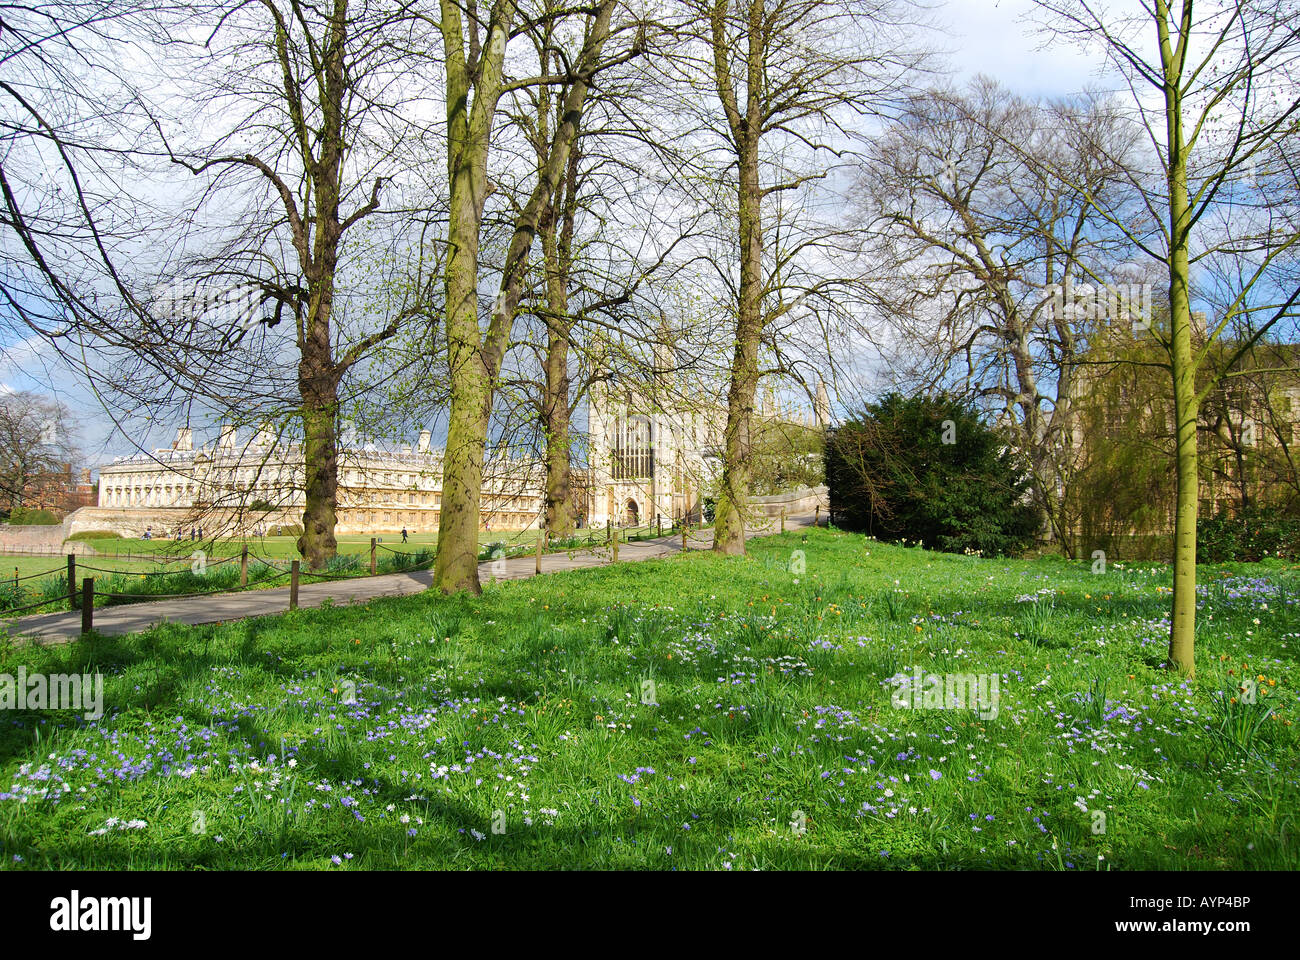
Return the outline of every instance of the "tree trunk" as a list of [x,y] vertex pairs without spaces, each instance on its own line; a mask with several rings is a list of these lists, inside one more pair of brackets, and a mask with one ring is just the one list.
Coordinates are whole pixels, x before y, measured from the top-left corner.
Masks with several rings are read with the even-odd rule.
[[546,457],[545,524],[549,534],[563,536],[573,531],[573,519],[571,508],[570,409],[568,363],[569,335],[565,323],[552,318],[548,323],[548,345],[545,368],[544,428],[546,432]]
[[735,344],[730,377],[722,479],[716,505],[713,549],[721,554],[736,555],[745,553],[745,523],[752,454],[751,440],[754,399],[759,379],[758,358],[762,329],[762,259],[761,191],[759,175],[759,149],[763,123],[766,10],[765,0],[749,0],[747,13],[744,97],[743,108],[726,64],[730,45],[725,37],[723,5],[715,7],[711,25],[715,78],[736,152],[740,273]]
[[310,570],[320,570],[336,555],[337,459],[336,420],[337,401],[334,397],[305,398],[302,415],[305,437],[304,449],[305,501],[303,517],[303,533],[296,543]]
[[444,457],[443,504],[434,582],[441,592],[480,591],[477,565],[480,498],[485,448],[496,379],[505,353],[539,220],[546,211],[567,164],[589,86],[589,78],[608,35],[614,0],[605,0],[594,17],[563,108],[563,121],[555,133],[550,157],[539,171],[538,183],[515,223],[505,260],[499,292],[485,335],[480,331],[477,304],[480,229],[487,190],[487,164],[493,121],[504,81],[502,72],[507,41],[517,10],[512,3],[502,3],[474,69],[466,66],[460,10],[451,0],[442,0],[444,46],[447,53],[447,125],[450,195],[448,233],[449,250],[445,272],[446,316],[451,395],[448,442]]
[[558,191],[558,197],[542,219],[539,228],[545,273],[549,314],[546,320],[547,340],[543,410],[546,450],[545,526],[550,535],[567,535],[573,531],[574,520],[571,499],[571,407],[568,362],[574,324],[568,313],[568,284],[574,226],[580,152],[576,146],[570,151],[567,171]]
[[[481,204],[474,202],[474,192],[466,182],[453,196],[449,229],[450,244],[446,268],[448,356],[451,397],[447,445],[444,453],[442,506],[434,580],[435,586],[445,594],[464,590],[479,594],[478,567],[478,538],[484,453],[491,400],[490,375],[482,359],[477,300],[478,234]],[[461,169],[458,174],[468,182],[471,172]]]
[[308,306],[308,317],[299,366],[299,388],[303,403],[301,414],[304,432],[303,462],[305,503],[303,517],[303,533],[297,541],[298,551],[312,570],[320,570],[336,555],[337,543],[335,534],[337,499],[337,379],[332,358],[330,331],[333,289],[332,258],[326,258],[331,271],[329,277],[319,283]]
[[1197,439],[1198,404],[1192,353],[1191,328],[1187,278],[1189,274],[1187,252],[1184,245],[1171,259],[1170,303],[1173,326],[1171,346],[1177,445],[1177,491],[1175,527],[1173,605],[1168,659],[1184,676],[1193,677],[1195,672],[1194,647],[1196,604],[1196,543],[1199,485]]
[[745,552],[745,516],[750,478],[752,449],[751,438],[754,401],[759,379],[758,360],[762,327],[762,292],[761,263],[762,239],[757,134],[744,139],[739,154],[739,177],[738,184],[741,273],[735,347],[730,374],[727,421],[724,436],[724,460],[721,486],[715,509],[714,551],[735,556]]
[[[1191,221],[1187,182],[1187,160],[1182,122],[1182,63],[1170,42],[1167,19],[1161,18],[1159,24],[1162,60],[1164,68],[1168,151],[1168,181],[1170,205],[1169,291],[1171,326],[1170,354],[1173,379],[1177,478],[1173,591],[1168,663],[1190,679],[1195,673],[1194,647],[1196,604],[1196,536],[1199,485],[1197,441],[1198,406],[1191,329],[1189,252]],[[1186,43],[1190,17],[1184,20],[1182,42]]]

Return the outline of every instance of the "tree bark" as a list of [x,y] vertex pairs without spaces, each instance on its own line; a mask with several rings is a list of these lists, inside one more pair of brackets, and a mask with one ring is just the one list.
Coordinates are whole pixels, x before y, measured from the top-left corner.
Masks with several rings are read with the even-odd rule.
[[759,378],[758,359],[762,329],[762,253],[761,190],[759,176],[759,139],[763,121],[761,101],[765,10],[764,0],[750,0],[747,28],[748,45],[745,110],[742,116],[725,62],[727,52],[720,11],[714,15],[713,30],[715,78],[728,118],[738,162],[738,193],[740,277],[735,344],[731,367],[721,484],[715,508],[714,551],[734,556],[745,553],[745,518],[751,469],[753,407]]
[[575,147],[570,153],[568,168],[557,199],[543,219],[540,228],[549,315],[546,320],[547,350],[544,365],[543,421],[546,449],[545,526],[549,535],[568,535],[575,527],[571,499],[571,407],[568,365],[574,323],[569,315],[568,286],[576,203],[579,152]]
[[517,12],[510,0],[494,3],[490,29],[475,64],[466,64],[461,13],[453,0],[442,0],[444,48],[446,52],[448,164],[450,186],[449,251],[445,275],[451,399],[448,443],[444,458],[443,507],[433,585],[442,592],[480,592],[477,563],[481,488],[485,448],[495,386],[520,298],[529,255],[541,222],[567,166],[591,79],[608,34],[615,0],[604,0],[592,19],[547,160],[540,167],[537,185],[515,222],[504,265],[499,292],[485,335],[480,332],[477,305],[479,235],[486,196],[486,171],[492,125],[504,85],[503,69],[506,43]]
[[[1189,679],[1195,675],[1194,645],[1196,605],[1196,537],[1199,485],[1197,439],[1198,405],[1191,331],[1189,250],[1191,219],[1187,179],[1187,161],[1182,115],[1182,47],[1190,41],[1190,11],[1185,9],[1178,50],[1171,43],[1167,15],[1160,15],[1158,27],[1164,75],[1169,159],[1168,170],[1170,237],[1169,253],[1171,337],[1170,347],[1174,397],[1177,487],[1174,547],[1173,595],[1168,662]],[[1157,0],[1157,7],[1163,9],[1165,0]]]

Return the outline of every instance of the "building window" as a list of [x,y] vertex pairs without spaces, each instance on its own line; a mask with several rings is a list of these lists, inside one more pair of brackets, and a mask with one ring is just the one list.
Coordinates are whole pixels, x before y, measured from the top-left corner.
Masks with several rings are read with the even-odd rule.
[[652,435],[650,422],[647,417],[638,416],[625,419],[617,418],[614,422],[610,446],[612,453],[612,470],[613,480],[649,477],[653,475]]

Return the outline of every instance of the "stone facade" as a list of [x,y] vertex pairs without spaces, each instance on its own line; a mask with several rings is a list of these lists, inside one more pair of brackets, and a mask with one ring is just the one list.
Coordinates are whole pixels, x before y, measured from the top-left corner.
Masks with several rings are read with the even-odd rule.
[[[223,425],[216,440],[195,449],[192,429],[181,427],[171,448],[119,458],[99,468],[98,507],[80,509],[73,517],[73,532],[108,529],[124,536],[189,537],[190,530],[202,528],[205,535],[259,535],[302,522],[304,471],[300,444],[281,442],[268,428],[242,440],[236,428]],[[701,520],[705,491],[712,491],[720,472],[725,409],[714,399],[670,393],[666,377],[653,387],[598,383],[591,388],[588,405],[588,464],[575,464],[574,484],[581,492],[578,512],[584,526],[626,526]],[[415,444],[383,449],[372,444],[345,447],[340,454],[336,534],[434,533],[440,525],[443,453],[430,448],[431,433],[425,430]],[[544,506],[544,465],[537,459],[498,457],[486,461],[480,505],[483,527],[494,531],[536,528]],[[769,398],[758,413],[812,426],[815,414],[779,409]]]
[[[589,423],[590,477],[586,518],[591,526],[631,526],[682,521],[700,523],[705,497],[713,492],[721,475],[726,408],[723,400],[665,375],[648,384],[599,381],[591,387],[588,417]],[[759,418],[824,428],[829,422],[829,402],[824,384],[819,383],[813,411],[781,405],[770,393],[763,398],[756,413]],[[673,366],[672,352],[664,350],[660,362],[666,370]]]
[[[137,536],[152,525],[154,536],[171,537],[178,528],[186,537],[191,526],[203,526],[205,533],[250,535],[301,522],[304,474],[301,445],[280,443],[268,430],[260,430],[244,443],[234,428],[224,427],[216,441],[195,450],[191,430],[182,427],[171,449],[119,458],[99,468],[99,508],[93,514],[79,510],[78,525],[99,524],[92,529],[134,530],[128,535]],[[343,450],[339,457],[337,534],[426,533],[438,530],[442,495],[442,452],[429,449],[430,432],[423,431],[415,447],[381,448],[373,444]],[[481,504],[483,525],[495,529],[525,529],[537,525],[542,503],[542,471],[539,463],[501,457],[485,464]]]

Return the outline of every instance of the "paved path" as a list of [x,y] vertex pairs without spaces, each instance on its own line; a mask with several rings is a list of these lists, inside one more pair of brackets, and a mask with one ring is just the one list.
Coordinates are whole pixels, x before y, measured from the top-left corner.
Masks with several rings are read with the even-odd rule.
[[[105,635],[123,635],[140,632],[162,622],[196,625],[284,613],[289,605],[289,587],[281,587],[187,598],[136,603],[100,608],[94,610],[94,630]],[[299,607],[315,608],[328,598],[336,604],[365,602],[375,598],[407,595],[422,592],[432,584],[433,572],[428,570],[333,581],[303,582],[299,588]],[[9,634],[42,643],[66,642],[81,636],[81,611],[26,616],[8,621]],[[609,547],[547,554],[542,559],[542,573],[602,566],[612,562]],[[633,562],[668,556],[683,550],[679,536],[620,544],[619,562]],[[535,575],[535,555],[486,562],[479,565],[480,582],[527,578]],[[788,531],[813,525],[813,516],[787,518]],[[689,538],[689,549],[710,549],[712,541],[711,533],[705,533],[703,539]],[[778,530],[779,519],[769,531]]]

